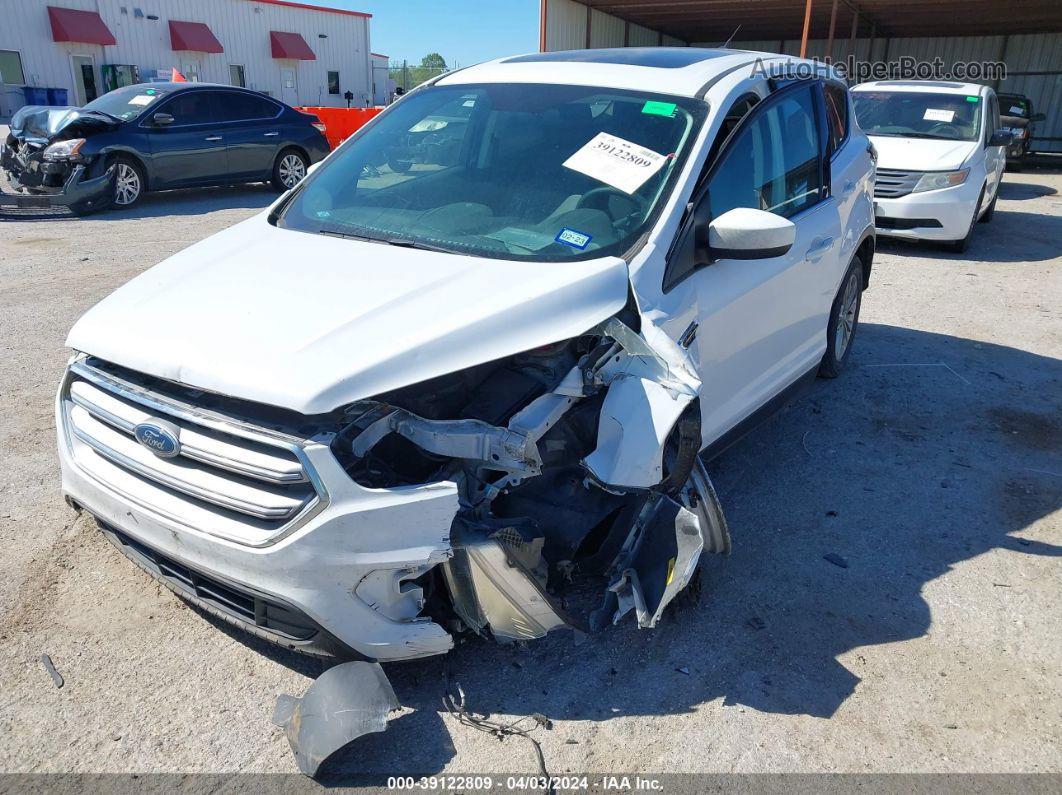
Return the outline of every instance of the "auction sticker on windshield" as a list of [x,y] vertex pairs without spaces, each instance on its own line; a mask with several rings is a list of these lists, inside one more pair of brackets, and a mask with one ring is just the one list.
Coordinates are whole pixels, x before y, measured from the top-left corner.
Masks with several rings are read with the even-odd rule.
[[945,122],[949,123],[953,121],[956,112],[952,110],[927,108],[925,111],[923,118],[924,120]]
[[128,104],[146,106],[155,100],[157,96],[151,95],[138,95],[129,99]]
[[563,165],[607,184],[631,195],[662,167],[667,157],[651,150],[612,135],[601,132],[566,160]]

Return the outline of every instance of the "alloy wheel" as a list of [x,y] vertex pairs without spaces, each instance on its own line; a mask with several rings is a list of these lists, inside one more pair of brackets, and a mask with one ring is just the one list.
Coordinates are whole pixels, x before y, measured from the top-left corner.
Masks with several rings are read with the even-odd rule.
[[849,277],[845,288],[835,334],[835,358],[839,361],[844,357],[855,331],[857,317],[859,294],[859,274],[853,270]]
[[278,170],[279,176],[282,183],[285,187],[290,189],[299,183],[306,176],[306,167],[302,158],[296,154],[288,154],[281,159]]
[[140,177],[135,168],[125,163],[118,163],[115,188],[115,205],[126,206],[133,204],[140,195],[142,188]]

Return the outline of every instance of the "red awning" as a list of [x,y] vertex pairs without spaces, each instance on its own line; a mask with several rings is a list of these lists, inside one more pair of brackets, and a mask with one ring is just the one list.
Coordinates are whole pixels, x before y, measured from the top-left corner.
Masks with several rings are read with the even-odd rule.
[[169,26],[171,49],[175,51],[195,51],[209,53],[224,53],[224,48],[205,23],[170,20]]
[[117,41],[98,13],[94,12],[48,6],[47,8],[54,42],[63,42],[89,43],[103,45],[114,45]]
[[316,60],[316,56],[307,43],[299,33],[271,31],[270,38],[273,58],[282,58],[304,60]]

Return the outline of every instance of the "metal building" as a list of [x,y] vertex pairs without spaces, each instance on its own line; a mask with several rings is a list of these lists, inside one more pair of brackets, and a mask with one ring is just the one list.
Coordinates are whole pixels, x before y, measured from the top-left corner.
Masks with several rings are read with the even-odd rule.
[[[345,91],[355,95],[351,105],[364,107],[374,102],[369,14],[324,8],[285,0],[2,0],[0,11],[0,118],[7,118],[27,101],[25,87],[30,87],[30,97],[43,97],[32,89],[65,89],[68,104],[81,105],[104,92],[129,83],[169,78],[174,67],[188,80],[240,85],[268,94],[292,105],[346,106]],[[61,99],[62,93],[53,91],[52,100]]]
[[998,93],[1025,94],[1047,118],[1037,125],[1032,149],[1044,152],[1062,152],[1062,0],[772,0],[541,0],[540,48],[544,51],[598,47],[647,46],[718,46],[730,39],[732,48],[776,52],[839,60],[851,55],[864,62],[895,62],[906,56],[926,62],[938,56],[948,65],[960,62],[1004,62],[1008,68],[1006,80],[971,80],[991,85]]

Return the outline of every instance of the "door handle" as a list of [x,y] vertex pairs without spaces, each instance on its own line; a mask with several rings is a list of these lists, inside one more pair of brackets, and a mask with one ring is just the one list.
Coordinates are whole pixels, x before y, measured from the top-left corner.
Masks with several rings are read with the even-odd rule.
[[214,135],[212,136],[208,136],[203,139],[206,141],[220,141],[224,138],[219,135]]
[[275,137],[279,135],[279,132],[275,131],[270,131],[272,132],[267,132],[263,134],[265,138],[266,137]]
[[833,237],[827,237],[821,239],[812,245],[807,251],[804,258],[809,261],[815,261],[821,258],[832,247],[833,241]]
[[856,186],[856,182],[854,180],[850,180],[845,183],[842,193],[842,195],[848,195],[853,191]]

